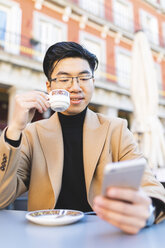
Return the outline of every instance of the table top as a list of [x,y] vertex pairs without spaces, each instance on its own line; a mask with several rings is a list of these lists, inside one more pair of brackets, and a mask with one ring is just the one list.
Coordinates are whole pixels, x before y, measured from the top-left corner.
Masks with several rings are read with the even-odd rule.
[[145,228],[135,235],[129,235],[125,234],[115,227],[98,218],[97,216],[86,216],[78,222],[70,225],[62,226],[42,226],[32,223],[25,219],[25,216],[27,212],[23,211],[9,210],[0,210],[0,246],[4,248],[38,248],[36,247],[45,248],[67,248],[101,248],[106,248],[110,247],[117,248],[143,248],[150,247],[158,248],[162,247],[162,244],[165,244],[165,221],[149,228]]

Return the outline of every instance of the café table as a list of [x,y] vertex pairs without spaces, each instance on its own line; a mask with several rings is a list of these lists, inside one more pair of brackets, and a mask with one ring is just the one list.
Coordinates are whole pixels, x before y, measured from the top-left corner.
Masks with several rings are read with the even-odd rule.
[[124,233],[117,228],[107,223],[96,216],[91,215],[87,215],[82,219],[78,222],[73,224],[61,226],[47,226],[39,225],[29,222],[25,217],[27,211],[5,210],[0,210],[0,247],[5,248],[74,248],[133,248],[159,248],[164,247],[165,243],[165,221],[151,227],[145,228],[135,235],[129,235]]

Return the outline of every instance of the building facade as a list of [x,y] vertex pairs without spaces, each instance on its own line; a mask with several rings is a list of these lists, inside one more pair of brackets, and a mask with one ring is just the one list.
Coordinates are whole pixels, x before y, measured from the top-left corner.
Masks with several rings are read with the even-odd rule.
[[[73,41],[78,42],[97,55],[100,62],[95,75],[96,78],[94,95],[90,104],[90,108],[98,112],[113,116],[118,116],[127,119],[130,127],[133,116],[133,106],[130,95],[131,58],[134,35],[137,30],[143,29],[146,33],[151,46],[158,80],[159,92],[159,116],[162,122],[165,123],[165,20],[165,0],[0,0],[0,131],[9,123],[13,112],[13,100],[16,94],[22,92],[32,90],[39,90],[46,91],[46,79],[43,73],[42,64],[44,54],[48,47],[54,43],[60,41]],[[35,120],[49,117],[51,113],[48,111],[42,116],[36,113]]]

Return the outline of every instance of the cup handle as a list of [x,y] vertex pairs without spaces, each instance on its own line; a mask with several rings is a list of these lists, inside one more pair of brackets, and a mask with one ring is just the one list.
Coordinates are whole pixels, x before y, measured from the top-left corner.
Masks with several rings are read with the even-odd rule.
[[47,95],[47,102],[51,105],[50,99],[50,95]]

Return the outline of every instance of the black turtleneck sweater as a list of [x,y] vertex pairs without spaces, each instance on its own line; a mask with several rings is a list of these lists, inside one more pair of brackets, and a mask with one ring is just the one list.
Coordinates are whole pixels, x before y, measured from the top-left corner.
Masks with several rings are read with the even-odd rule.
[[62,180],[62,184],[60,194],[55,207],[57,209],[70,209],[84,211],[82,212],[92,211],[92,210],[89,204],[88,205],[86,190],[84,173],[83,158],[83,125],[86,112],[86,108],[84,111],[76,115],[72,116],[68,116],[58,113],[58,114],[62,129],[64,145],[64,163]]

